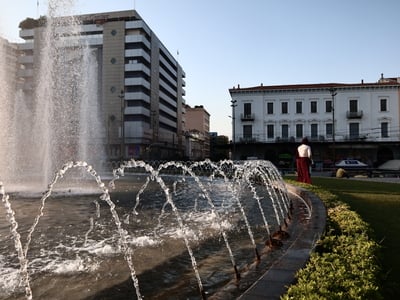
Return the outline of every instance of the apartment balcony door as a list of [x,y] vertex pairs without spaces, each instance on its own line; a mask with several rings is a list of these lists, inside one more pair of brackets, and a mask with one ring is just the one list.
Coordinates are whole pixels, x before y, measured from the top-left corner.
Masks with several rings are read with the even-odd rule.
[[358,139],[359,137],[359,123],[350,123],[349,125],[349,129],[350,139]]

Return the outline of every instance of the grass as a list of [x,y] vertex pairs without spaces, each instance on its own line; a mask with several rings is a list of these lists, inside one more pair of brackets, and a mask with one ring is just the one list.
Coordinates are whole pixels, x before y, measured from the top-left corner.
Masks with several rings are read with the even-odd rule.
[[374,232],[372,238],[382,246],[382,254],[381,261],[383,273],[381,291],[385,299],[400,299],[400,257],[398,254],[400,250],[400,184],[394,183],[387,183],[346,179],[341,179],[325,177],[313,177],[313,185],[319,187],[337,195],[341,201],[348,204],[350,208],[359,214],[363,220],[367,222]]

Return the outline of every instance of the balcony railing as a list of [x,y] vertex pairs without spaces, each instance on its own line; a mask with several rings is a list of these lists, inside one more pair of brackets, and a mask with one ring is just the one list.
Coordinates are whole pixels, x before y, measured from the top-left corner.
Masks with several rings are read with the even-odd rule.
[[240,137],[239,142],[242,143],[253,143],[260,142],[256,137],[252,136],[250,137]]
[[347,141],[364,141],[368,139],[368,136],[367,135],[351,134],[352,135],[348,135],[344,136],[344,140]]
[[360,111],[347,111],[346,113],[346,117],[349,119],[359,119],[363,117],[363,112],[362,110]]
[[254,114],[241,114],[241,121],[253,121],[255,117],[254,118]]

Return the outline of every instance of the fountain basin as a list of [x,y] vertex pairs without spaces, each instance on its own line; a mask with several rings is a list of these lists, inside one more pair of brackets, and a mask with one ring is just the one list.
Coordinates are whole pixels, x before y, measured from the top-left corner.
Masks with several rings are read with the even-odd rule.
[[[209,298],[222,299],[238,297],[249,289],[272,266],[284,256],[294,251],[293,244],[301,240],[310,223],[314,209],[308,202],[294,195],[288,196],[279,174],[272,165],[259,162],[244,163],[245,167],[233,166],[246,172],[232,173],[227,177],[221,176],[220,170],[210,176],[195,176],[193,165],[182,175],[162,174],[144,163],[130,162],[114,173],[114,179],[110,183],[110,191],[86,163],[69,164],[60,172],[64,178],[69,167],[84,167],[95,177],[100,193],[75,194],[76,186],[70,186],[66,193],[44,193],[43,199],[24,198],[15,194],[10,200],[19,224],[18,230],[22,241],[31,234],[31,241],[25,245],[28,272],[33,299],[119,299],[147,297],[153,299],[194,299]],[[1,289],[0,299],[10,299],[27,298],[20,283],[17,254],[4,225],[0,230],[2,240],[1,259],[2,269],[10,272],[3,274],[3,279],[10,278],[15,280],[1,280],[9,285]],[[41,214],[36,215],[37,224],[32,230],[28,228],[41,202]],[[273,239],[283,243],[280,247],[265,246]],[[141,167],[140,172],[124,173],[125,168]],[[283,207],[291,202],[292,213]],[[310,250],[302,249],[301,253],[308,254]],[[259,168],[267,168],[261,172],[255,171]],[[55,191],[58,183],[51,184]],[[179,165],[177,169],[185,169]]]

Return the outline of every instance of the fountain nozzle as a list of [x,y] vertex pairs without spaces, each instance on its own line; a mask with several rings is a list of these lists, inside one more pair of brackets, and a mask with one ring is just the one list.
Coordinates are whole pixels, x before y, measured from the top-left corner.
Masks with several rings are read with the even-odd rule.
[[241,278],[241,277],[236,265],[234,265],[235,277],[237,282],[239,282]]
[[205,293],[204,289],[201,289],[200,293],[201,292],[202,299],[205,300],[207,299],[206,293]]
[[254,251],[255,249],[255,253],[256,259],[258,261],[260,261],[260,255],[259,255],[257,247],[255,247]]

